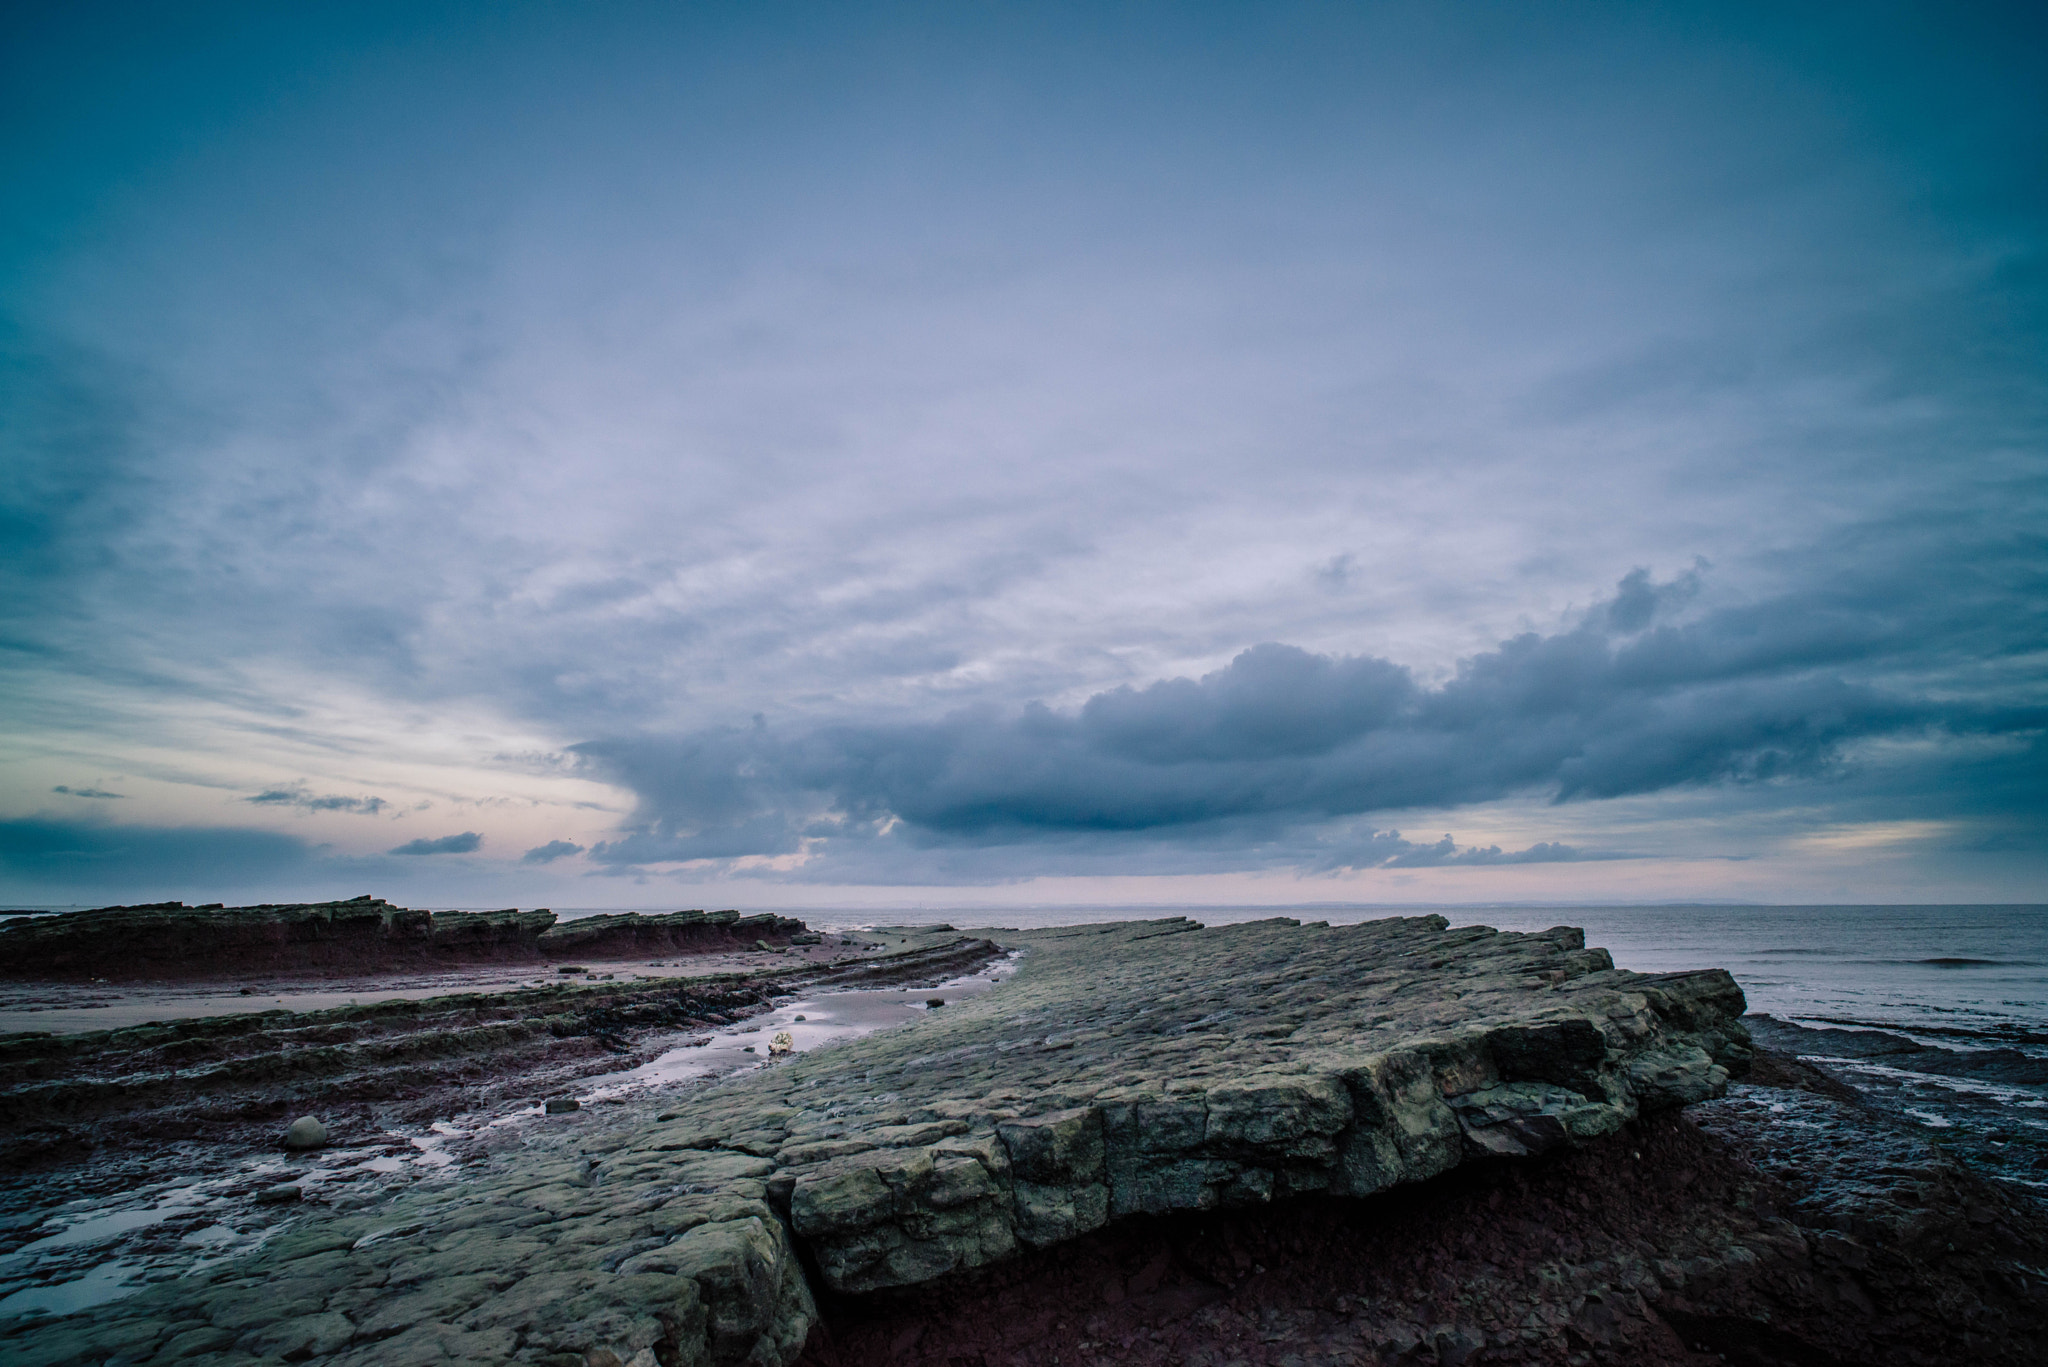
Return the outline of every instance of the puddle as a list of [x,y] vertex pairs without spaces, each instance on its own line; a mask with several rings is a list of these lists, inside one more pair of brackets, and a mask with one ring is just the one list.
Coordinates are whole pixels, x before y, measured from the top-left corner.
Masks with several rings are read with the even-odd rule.
[[[840,991],[791,1001],[713,1034],[703,1043],[680,1046],[633,1070],[609,1075],[577,1099],[585,1103],[620,1099],[656,1088],[734,1073],[769,1062],[768,1045],[779,1032],[791,1035],[793,1053],[804,1053],[828,1044],[903,1025],[984,994],[1015,972],[1019,953],[1012,952],[975,974],[947,980],[936,987]],[[942,1000],[946,1006],[929,1007],[932,1000]]]
[[164,1220],[179,1207],[158,1207],[149,1209],[128,1210],[86,1219],[58,1233],[28,1244],[10,1256],[27,1257],[81,1244],[100,1242]]
[[140,1271],[139,1265],[115,1261],[95,1267],[82,1277],[69,1281],[28,1287],[0,1298],[0,1318],[36,1312],[57,1316],[70,1314],[118,1299],[141,1288],[139,1284],[131,1284],[130,1279]]
[[[68,1315],[125,1297],[151,1283],[188,1274],[224,1260],[243,1256],[304,1217],[299,1203],[257,1204],[254,1194],[267,1187],[296,1184],[306,1199],[343,1208],[374,1203],[390,1190],[434,1177],[448,1155],[416,1150],[414,1136],[391,1133],[382,1145],[330,1150],[307,1156],[247,1155],[225,1162],[202,1146],[173,1146],[157,1159],[184,1169],[172,1180],[137,1181],[138,1165],[128,1161],[105,1169],[91,1165],[44,1179],[40,1187],[10,1191],[0,1261],[0,1317],[27,1314]],[[102,1191],[64,1201],[65,1193],[98,1187]]]

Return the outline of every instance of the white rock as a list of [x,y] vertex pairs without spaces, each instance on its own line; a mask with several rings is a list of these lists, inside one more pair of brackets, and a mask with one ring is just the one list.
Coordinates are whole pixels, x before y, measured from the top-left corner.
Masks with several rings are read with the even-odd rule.
[[321,1121],[311,1116],[303,1116],[289,1126],[285,1135],[285,1148],[292,1150],[308,1150],[323,1147],[328,1143],[328,1130]]

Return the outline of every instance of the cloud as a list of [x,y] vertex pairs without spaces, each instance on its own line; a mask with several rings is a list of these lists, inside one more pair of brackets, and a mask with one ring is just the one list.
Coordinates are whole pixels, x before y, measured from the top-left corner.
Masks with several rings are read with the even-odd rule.
[[93,825],[39,820],[0,821],[0,869],[25,885],[84,889],[117,886],[187,884],[227,886],[307,873],[314,865],[312,848],[295,837],[255,829]]
[[388,851],[391,855],[412,856],[451,854],[466,854],[479,850],[484,838],[476,832],[465,832],[434,839],[422,838],[407,842]]
[[271,789],[249,797],[243,800],[255,805],[288,806],[311,812],[324,812],[333,811],[372,815],[382,812],[389,804],[381,797],[355,797],[335,795],[311,795],[302,786],[286,789]]
[[1826,785],[1851,772],[1854,747],[1877,739],[2023,735],[2043,721],[2038,711],[1991,708],[1858,681],[1844,671],[1878,649],[1882,623],[1829,619],[1801,602],[1753,604],[1675,617],[1699,590],[1692,577],[1659,586],[1637,571],[1571,626],[1549,635],[1525,633],[1469,658],[1435,687],[1386,658],[1326,655],[1271,642],[1248,649],[1216,672],[1099,692],[1071,710],[969,708],[931,722],[825,724],[784,734],[762,724],[663,738],[587,742],[574,750],[638,795],[639,807],[623,836],[594,846],[592,860],[610,866],[799,855],[831,861],[861,844],[892,849],[1044,845],[1048,864],[1075,858],[1077,837],[1156,869],[1187,863],[1194,848],[1240,850],[1239,866],[1403,867],[1522,864],[1592,858],[1569,845],[1544,841],[1520,851],[1408,842],[1394,832],[1367,832],[1355,846],[1333,851],[1310,830],[1375,813],[1533,797],[1554,804],[1717,787]]
[[51,788],[53,793],[88,799],[122,799],[125,795],[92,787],[74,788],[63,785],[58,785]]
[[1521,851],[1505,852],[1497,845],[1482,847],[1459,847],[1449,833],[1430,845],[1406,841],[1397,829],[1372,833],[1365,841],[1331,857],[1322,867],[1328,871],[1374,868],[1411,868],[1461,866],[1514,865],[1615,859],[1628,857],[1611,853],[1591,854],[1559,842],[1538,842]]
[[[631,787],[636,811],[587,851],[600,869],[705,862],[775,877],[1011,879],[1036,871],[1319,867],[1389,831],[1525,831],[1589,850],[1746,841],[1770,803],[1813,806],[1807,821],[1901,820],[1932,804],[2041,845],[2041,641],[2048,638],[2040,185],[2039,21],[2008,6],[1818,11],[1791,24],[1769,7],[1570,8],[1276,7],[1049,25],[986,5],[956,23],[665,6],[651,28],[551,5],[483,33],[460,9],[415,6],[338,44],[322,22],[193,27],[172,59],[73,5],[28,35],[16,117],[33,149],[0,188],[41,230],[0,247],[11,294],[0,343],[0,651],[11,727],[58,769],[7,774],[9,811],[33,811],[58,772],[152,775],[117,812],[182,823],[168,775],[323,773],[252,799],[276,814],[398,814],[367,788],[436,794],[441,813]],[[535,878],[508,826],[503,860],[384,859],[414,878]],[[1626,804],[1642,825],[1610,838],[1588,814]],[[1499,824],[1457,813],[1473,801],[1523,804]]]
[[521,860],[523,864],[544,864],[583,852],[586,847],[573,842],[557,839],[526,851]]

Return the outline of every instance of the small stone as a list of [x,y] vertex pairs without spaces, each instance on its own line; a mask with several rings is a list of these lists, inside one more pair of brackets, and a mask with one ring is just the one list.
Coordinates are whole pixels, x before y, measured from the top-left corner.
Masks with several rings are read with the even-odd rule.
[[802,1014],[798,1014],[793,1017],[793,1022],[803,1022],[807,1020],[806,1016]]
[[255,1195],[255,1203],[263,1205],[298,1203],[302,1196],[302,1189],[296,1184],[281,1184],[259,1190]]
[[557,973],[566,975],[581,974],[588,971],[584,966],[564,965],[557,968]]
[[926,1005],[928,1009],[933,1009],[942,1007],[946,1004],[945,999],[939,998],[927,999]]
[[545,1104],[545,1113],[550,1115],[574,1112],[580,1110],[580,1103],[576,1098],[562,1097],[548,1099]]
[[302,1116],[289,1126],[284,1137],[284,1145],[288,1150],[301,1151],[324,1147],[328,1142],[328,1130],[320,1120],[311,1116]]

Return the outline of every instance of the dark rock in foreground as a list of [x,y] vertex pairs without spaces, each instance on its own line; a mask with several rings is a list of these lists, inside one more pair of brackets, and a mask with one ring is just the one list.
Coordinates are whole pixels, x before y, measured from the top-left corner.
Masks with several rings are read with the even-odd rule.
[[806,930],[803,922],[770,914],[743,916],[735,910],[597,916],[558,924],[552,911],[438,912],[402,908],[368,895],[337,902],[226,907],[165,903],[16,918],[0,923],[0,973],[12,978],[137,980],[218,977],[246,973],[357,972],[498,963],[545,962],[567,957],[635,957],[752,948],[758,940],[781,944]]
[[1269,922],[1206,930],[1182,920],[997,935],[1029,955],[1003,990],[928,1015],[915,1025],[802,1057],[693,1094],[655,1120],[643,1108],[600,1108],[562,1119],[580,1148],[501,1153],[454,1187],[403,1198],[373,1217],[316,1218],[253,1255],[100,1309],[89,1321],[12,1325],[4,1345],[18,1363],[286,1360],[362,1364],[506,1361],[639,1367],[792,1362],[817,1320],[817,1297],[904,1290],[1054,1246],[1137,1216],[1255,1208],[1296,1196],[1359,1197],[1438,1176],[1473,1159],[1525,1158],[1591,1144],[1648,1114],[1717,1095],[1748,1058],[1740,992],[1723,972],[1649,976],[1620,972],[1572,930],[1513,936],[1427,917],[1336,928]]
[[1107,1361],[1132,1367],[1294,1367],[1357,1363],[1475,1367],[1882,1367],[1966,1363],[1979,1367],[2035,1367],[2048,1334],[2048,1221],[2034,1202],[1950,1165],[1933,1145],[1847,1098],[1801,1090],[1780,1059],[1721,1099],[1637,1121],[1610,1138],[1522,1163],[1476,1164],[1357,1203],[1302,1199],[1282,1208],[1185,1214],[1112,1226],[1080,1240],[926,1287],[832,1303],[798,1367],[1035,1367]]

